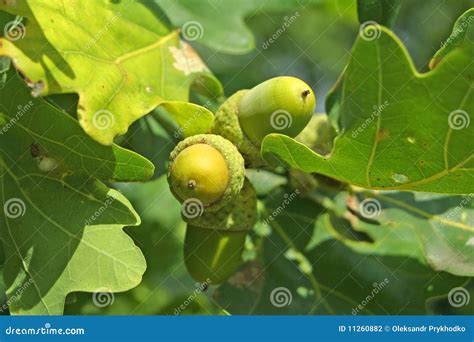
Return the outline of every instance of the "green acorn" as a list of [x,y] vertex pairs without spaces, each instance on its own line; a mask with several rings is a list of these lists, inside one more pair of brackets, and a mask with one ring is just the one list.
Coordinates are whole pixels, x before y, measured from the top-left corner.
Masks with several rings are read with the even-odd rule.
[[235,144],[244,157],[247,167],[257,167],[265,165],[260,153],[261,142],[266,135],[272,133],[279,133],[294,137],[303,130],[310,120],[315,108],[316,101],[313,91],[305,82],[293,77],[277,77],[266,81],[249,90],[242,90],[234,94],[221,106],[216,114],[215,122],[212,132],[221,135]]
[[233,144],[220,136],[209,134],[203,134],[190,137],[180,142],[170,154],[170,161],[168,169],[168,180],[172,193],[181,202],[192,201],[196,202],[208,211],[216,211],[235,199],[242,189],[245,176],[244,159]]
[[193,278],[197,281],[205,283],[209,285],[216,285],[221,283],[228,279],[235,272],[242,262],[241,257],[245,243],[247,231],[227,231],[202,228],[188,224],[185,238],[184,249],[184,258],[186,267]]
[[309,122],[314,112],[316,101],[314,94],[310,87],[300,79],[293,77],[277,77],[268,80],[254,87],[243,96],[239,104],[239,119],[240,125],[248,138],[255,144],[259,145],[265,136],[271,133],[279,133],[294,137],[300,133]]
[[257,220],[257,201],[256,192],[250,182],[246,179],[241,192],[237,198],[216,212],[205,212],[199,217],[188,217],[183,212],[183,217],[188,223],[185,240],[184,253],[185,263],[189,272],[195,280],[202,282],[209,282],[214,285],[223,282],[237,270],[241,263],[241,255],[244,248],[246,233],[253,227]]

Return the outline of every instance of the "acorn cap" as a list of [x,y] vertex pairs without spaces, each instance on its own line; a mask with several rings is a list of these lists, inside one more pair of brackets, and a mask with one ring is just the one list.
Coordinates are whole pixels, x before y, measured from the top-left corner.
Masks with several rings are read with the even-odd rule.
[[210,212],[206,210],[203,211],[202,216],[194,217],[198,215],[188,215],[184,212],[182,212],[183,220],[192,225],[195,226],[208,229],[214,229],[228,231],[246,231],[251,229],[255,224],[257,220],[257,199],[256,192],[250,181],[246,178],[241,191],[236,199],[217,211]]
[[[168,181],[170,186],[170,190],[177,199],[184,204],[189,201],[199,205],[207,211],[214,211],[218,210],[234,200],[238,195],[243,186],[245,175],[244,160],[238,150],[231,142],[220,136],[211,134],[202,134],[187,138],[179,143],[171,153],[169,162],[168,173]],[[212,169],[214,165],[204,165],[205,169],[200,169],[203,165],[196,163],[184,163],[180,162],[178,167],[173,164],[179,159],[180,154],[188,148],[199,144],[206,144],[218,151],[218,157],[222,156],[225,163],[226,170],[218,170],[223,166],[213,152],[210,162],[217,160],[215,167],[217,169]],[[213,184],[214,179],[211,177],[215,177],[219,188],[222,188],[221,193],[214,191],[213,194],[219,194],[218,197],[201,196],[199,184]],[[196,171],[197,179],[183,179],[183,175],[193,174],[189,171]],[[183,191],[183,186],[187,185],[196,189],[195,195],[190,191]],[[207,155],[192,155],[193,160],[205,159]],[[221,183],[223,178],[228,181],[224,184]],[[213,198],[211,202],[205,201],[209,198]],[[214,149],[209,149],[210,152]]]
[[212,128],[212,132],[220,135],[232,142],[238,149],[244,158],[246,167],[251,168],[255,168],[266,165],[260,153],[260,147],[253,144],[244,133],[241,128],[238,117],[238,108],[241,99],[248,90],[240,90],[234,94],[223,103],[218,110],[215,116],[214,127]]

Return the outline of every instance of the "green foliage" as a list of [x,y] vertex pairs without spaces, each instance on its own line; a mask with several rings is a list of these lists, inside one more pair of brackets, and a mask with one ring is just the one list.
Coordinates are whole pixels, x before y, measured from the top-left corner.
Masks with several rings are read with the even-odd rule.
[[399,12],[401,4],[401,0],[357,0],[357,9],[359,20],[361,24],[366,23],[364,22],[374,21],[379,24],[389,27],[393,25]]
[[474,48],[474,9],[470,9],[460,16],[454,25],[452,32],[445,42],[444,41],[442,45],[433,58],[430,62],[430,67],[433,68],[439,63],[441,59],[448,55],[451,51],[457,48],[461,48],[469,50],[471,55],[474,54],[473,50]]
[[148,179],[153,174],[153,166],[143,157],[114,145],[107,148],[95,142],[82,131],[78,123],[67,114],[53,107],[41,98],[33,98],[25,84],[14,72],[10,72],[5,89],[0,93],[1,113],[6,122],[2,127],[0,138],[1,195],[5,214],[0,223],[2,240],[4,244],[6,259],[3,270],[7,296],[10,302],[10,312],[17,314],[62,314],[66,294],[75,291],[123,291],[138,285],[145,268],[145,261],[140,251],[122,229],[126,225],[138,225],[141,221],[129,202],[118,192],[108,188],[100,181],[136,181]]
[[[208,79],[207,88],[219,92],[220,86],[199,57],[187,43],[180,42],[177,32],[169,30],[152,8],[137,1],[70,3],[66,12],[61,1],[47,2],[36,0],[13,5],[8,2],[0,5],[0,9],[28,18],[25,28],[27,33],[23,39],[12,42],[6,38],[1,40],[0,53],[14,59],[38,95],[43,95],[75,92],[79,94],[79,103],[77,114],[80,124],[89,135],[102,144],[110,145],[116,135],[124,134],[131,123],[167,101],[187,101],[189,88],[197,79],[203,85],[203,77]],[[178,104],[168,104],[170,109],[182,109]]]
[[[474,260],[473,143],[473,24],[474,11],[465,0],[434,1],[338,0],[286,0],[242,1],[220,0],[91,1],[25,0],[0,3],[0,191],[3,213],[0,219],[0,310],[2,314],[92,314],[96,315],[215,314],[473,314],[473,304],[453,305],[452,290],[461,288],[474,299]],[[210,133],[224,136],[256,162],[246,163],[245,177],[250,181],[239,195],[219,212],[204,211],[187,223],[210,231],[186,231],[183,207],[172,195],[165,176],[171,151],[182,139]],[[257,148],[249,149],[238,119],[238,106],[243,91],[276,76],[295,76],[305,81],[316,93],[319,113],[295,140],[281,134],[267,135],[261,147],[266,166]],[[276,98],[258,95],[259,109],[272,112],[281,108],[267,106]],[[218,220],[224,228],[251,228],[236,235],[216,230]],[[217,276],[207,291],[199,282]],[[257,121],[252,127],[259,132],[268,122]],[[277,99],[285,100],[285,88]],[[223,95],[224,88],[233,108]],[[222,120],[221,113],[233,114]]]
[[[260,258],[243,266],[240,271],[215,293],[215,297],[223,307],[235,314],[297,314],[301,315],[314,314],[339,315],[362,314],[427,314],[426,303],[434,297],[446,294],[452,287],[464,285],[467,280],[446,273],[434,271],[404,257],[381,256],[357,254],[348,248],[340,241],[331,238],[316,245],[311,243],[312,238],[326,223],[325,215],[317,216],[324,210],[311,200],[299,198],[294,201],[271,223],[273,233],[263,240],[263,253]],[[289,190],[282,189],[273,192],[266,203],[267,210],[271,212],[281,204]]]
[[[420,263],[439,271],[443,271],[463,276],[474,276],[474,255],[469,252],[474,232],[474,213],[472,201],[472,195],[464,196],[450,196],[419,193],[395,192],[379,192],[361,191],[355,194],[340,192],[331,201],[327,213],[323,214],[310,244],[315,246],[329,239],[338,239],[356,252],[366,254],[388,256],[404,256],[416,259]],[[364,235],[370,242],[357,240],[354,235]]]
[[[432,72],[420,75],[415,70],[401,42],[388,30],[380,26],[372,26],[376,39],[369,39],[362,35],[357,39],[351,55],[351,60],[343,76],[338,110],[330,115],[336,115],[341,133],[335,140],[332,154],[326,158],[319,155],[292,139],[282,135],[269,135],[264,141],[261,153],[276,155],[288,165],[306,172],[317,172],[348,183],[368,188],[379,189],[407,190],[462,194],[474,192],[474,184],[469,177],[474,166],[472,150],[469,142],[474,133],[474,126],[468,124],[468,114],[474,111],[472,84],[474,74],[469,49],[456,49]],[[446,84],[452,85],[446,89]]]
[[[180,218],[180,205],[170,192],[166,177],[161,177],[155,180],[144,183],[122,183],[117,187],[134,205],[143,222],[138,229],[134,227],[126,229],[143,253],[147,262],[147,268],[139,285],[130,291],[114,294],[114,304],[98,308],[94,303],[91,294],[87,293],[78,294],[65,309],[67,314],[124,315],[176,314],[176,309],[187,300],[196,288],[195,281],[191,279],[185,267],[183,257],[183,247],[186,225]],[[215,312],[206,296],[199,296],[193,301],[180,314],[211,314]]]
[[255,40],[252,33],[245,23],[244,19],[262,10],[277,11],[283,11],[322,2],[319,0],[278,0],[261,2],[250,0],[231,1],[233,0],[208,0],[204,2],[197,0],[154,0],[162,7],[176,26],[181,27],[184,38],[191,41],[195,41],[218,51],[231,54],[242,54],[247,53],[255,48]]

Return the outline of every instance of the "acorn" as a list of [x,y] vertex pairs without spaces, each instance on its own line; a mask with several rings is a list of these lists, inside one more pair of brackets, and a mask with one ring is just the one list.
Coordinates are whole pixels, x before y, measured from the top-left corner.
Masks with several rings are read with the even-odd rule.
[[254,87],[243,96],[239,104],[239,123],[246,135],[254,144],[259,145],[265,136],[271,133],[279,133],[294,137],[303,130],[310,120],[314,112],[316,101],[314,93],[308,85],[298,78],[285,76],[270,79]]
[[197,201],[204,208],[209,211],[218,210],[236,198],[243,186],[245,176],[244,161],[237,149],[231,142],[219,136],[210,134],[202,134],[187,138],[179,143],[171,153],[168,171],[168,180],[172,194],[182,203],[190,200]]
[[234,143],[245,158],[247,167],[259,167],[265,164],[260,154],[260,146],[264,137],[271,133],[279,133],[294,137],[303,130],[310,120],[315,109],[316,100],[313,92],[307,84],[298,78],[283,76],[270,79],[249,90],[243,90],[236,93],[232,96],[221,106],[216,114],[215,123],[212,131],[223,136]]
[[235,272],[242,262],[241,258],[247,232],[254,226],[257,220],[257,201],[256,192],[250,182],[246,179],[241,192],[236,199],[216,212],[205,212],[199,217],[187,217],[183,213],[183,217],[188,223],[185,240],[184,253],[185,263],[190,274],[195,280],[215,285],[223,282]]
[[184,255],[185,264],[191,276],[197,281],[211,285],[217,285],[224,282],[235,272],[242,262],[241,257],[245,243],[247,231],[226,231],[203,228],[188,224],[185,238]]

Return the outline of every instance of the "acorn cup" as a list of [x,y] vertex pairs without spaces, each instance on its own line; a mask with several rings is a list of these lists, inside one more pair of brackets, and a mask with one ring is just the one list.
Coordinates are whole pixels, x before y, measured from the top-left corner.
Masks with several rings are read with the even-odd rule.
[[212,132],[221,135],[236,145],[244,157],[246,166],[254,168],[266,165],[260,154],[260,146],[264,137],[271,133],[279,133],[294,137],[303,130],[310,120],[315,109],[316,100],[313,92],[309,86],[303,81],[293,77],[282,76],[270,79],[249,90],[242,90],[236,93],[223,103],[216,114],[214,125]]
[[216,212],[209,212],[205,210],[200,216],[188,215],[183,211],[183,219],[188,223],[185,240],[184,251],[185,263],[190,274],[195,280],[213,285],[219,284],[225,281],[235,272],[242,262],[241,257],[244,248],[247,232],[253,227],[257,220],[257,199],[255,190],[250,182],[246,179],[242,190],[237,198]]
[[240,90],[227,99],[219,108],[215,116],[214,125],[212,129],[213,133],[223,136],[234,144],[242,155],[245,161],[245,166],[255,168],[265,165],[265,163],[261,157],[259,146],[250,141],[241,128],[238,117],[238,105],[243,97],[249,90]]

